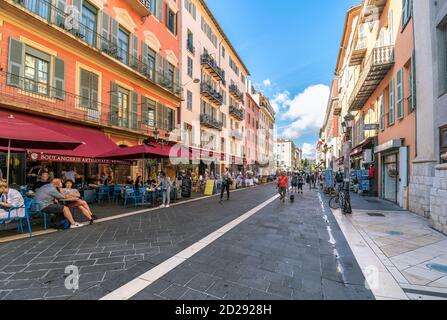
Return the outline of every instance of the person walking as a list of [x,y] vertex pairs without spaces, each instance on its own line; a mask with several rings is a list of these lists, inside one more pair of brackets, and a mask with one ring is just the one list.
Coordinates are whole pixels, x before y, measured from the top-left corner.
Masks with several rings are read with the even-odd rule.
[[225,168],[224,173],[222,174],[221,193],[220,199],[220,203],[222,203],[225,190],[227,193],[227,201],[230,200],[230,186],[232,183],[231,175],[228,168]]
[[298,177],[298,193],[304,194],[303,193],[304,178],[302,174],[299,174]]
[[161,208],[169,208],[170,206],[171,184],[172,186],[171,180],[169,176],[167,176],[165,172],[161,172],[160,175],[159,182],[159,186],[161,189],[163,198]]
[[298,175],[295,171],[295,173],[293,173],[291,184],[292,184],[292,192],[297,193],[298,189]]
[[337,187],[337,191],[340,192],[343,190],[344,176],[344,175],[341,168],[339,168],[339,169],[335,176],[335,180]]
[[288,191],[288,177],[285,173],[283,170],[278,178],[278,189],[280,196],[280,201],[284,203],[285,201],[286,194]]

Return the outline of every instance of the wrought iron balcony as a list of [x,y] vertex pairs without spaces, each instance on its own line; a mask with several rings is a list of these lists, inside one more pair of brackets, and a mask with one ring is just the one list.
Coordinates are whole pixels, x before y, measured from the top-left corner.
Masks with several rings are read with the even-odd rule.
[[244,120],[244,110],[230,105],[229,110],[230,115],[234,117],[240,121]]
[[[90,98],[78,95],[49,86],[43,86],[25,78],[0,71],[0,104],[13,109],[26,112],[49,115],[54,118],[66,121],[82,123],[97,127],[109,128],[112,127],[122,130],[132,132],[137,132],[144,135],[150,135],[151,131],[149,127],[143,124],[139,115],[130,113],[124,116],[107,104],[101,103]],[[59,98],[55,98],[56,94]]]
[[244,98],[243,94],[235,84],[229,86],[229,91],[231,95],[241,103],[244,104]]
[[219,106],[223,104],[223,98],[222,94],[217,91],[210,85],[206,83],[202,83],[201,88],[201,94],[210,100],[210,101]]
[[151,1],[149,0],[123,0],[142,17],[149,16],[151,13],[150,3]]
[[[94,50],[101,52],[113,58],[119,62],[131,68],[151,82],[170,92],[179,98],[182,98],[182,89],[178,80],[174,82],[166,77],[163,72],[159,73],[155,67],[151,67],[148,63],[144,62],[140,57],[134,55],[128,51],[118,47],[118,43],[114,41],[109,37],[105,37],[98,33],[96,29],[93,29],[79,21],[74,21],[74,23],[67,23],[69,15],[64,11],[53,5],[51,1],[47,0],[35,0],[31,1],[19,0],[13,0],[22,8],[27,11],[37,15],[46,20],[47,23],[62,29],[66,33],[74,36]],[[151,2],[148,0],[141,0],[142,5]],[[140,3],[140,0],[129,1],[129,2]]]
[[373,50],[366,63],[363,70],[360,74],[353,91],[349,100],[349,112],[361,109],[372,95],[394,64],[394,46],[387,46],[385,47],[378,47]]
[[203,125],[209,128],[214,129],[221,131],[223,128],[223,123],[214,118],[210,115],[206,114],[201,114],[200,117],[200,121],[201,125]]
[[204,68],[209,71],[212,76],[217,80],[220,81],[225,81],[225,74],[223,70],[219,67],[213,57],[207,53],[203,53],[201,57],[201,63]]

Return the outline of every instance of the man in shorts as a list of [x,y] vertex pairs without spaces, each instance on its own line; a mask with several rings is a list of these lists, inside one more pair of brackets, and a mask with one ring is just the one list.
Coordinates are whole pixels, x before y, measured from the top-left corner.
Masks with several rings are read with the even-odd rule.
[[286,192],[287,194],[288,188],[288,178],[284,171],[282,171],[280,176],[278,178],[278,188],[280,196],[280,200],[281,202],[285,202]]
[[40,204],[42,211],[48,214],[53,214],[58,216],[63,215],[70,223],[70,229],[82,227],[82,225],[76,222],[73,218],[69,208],[66,206],[56,203],[58,201],[65,199],[64,195],[57,190],[62,187],[62,183],[60,179],[55,179],[49,184],[45,185],[38,189],[36,193],[34,198],[35,202]]

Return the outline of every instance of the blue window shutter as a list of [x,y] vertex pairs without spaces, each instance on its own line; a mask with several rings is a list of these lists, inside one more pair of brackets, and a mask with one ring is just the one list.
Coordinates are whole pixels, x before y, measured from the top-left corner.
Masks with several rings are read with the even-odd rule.
[[8,71],[7,84],[11,86],[23,87],[23,83],[20,78],[23,77],[24,69],[24,52],[25,48],[24,44],[20,41],[10,37],[9,40],[8,65]]
[[53,92],[53,96],[58,99],[63,100],[65,99],[65,62],[61,59],[55,56],[54,61],[54,67]]

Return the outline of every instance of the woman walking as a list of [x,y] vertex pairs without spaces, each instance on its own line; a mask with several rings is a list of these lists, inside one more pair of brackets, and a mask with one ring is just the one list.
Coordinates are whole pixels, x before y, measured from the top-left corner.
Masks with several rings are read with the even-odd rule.
[[163,197],[163,201],[161,207],[162,208],[169,208],[170,206],[171,184],[172,186],[171,180],[169,176],[167,176],[165,172],[161,172],[160,174],[159,183],[159,187],[161,188]]
[[225,168],[225,170],[222,176],[221,194],[220,198],[220,202],[222,202],[225,191],[226,189],[227,195],[227,201],[230,200],[230,185],[232,184],[231,175],[228,168]]

